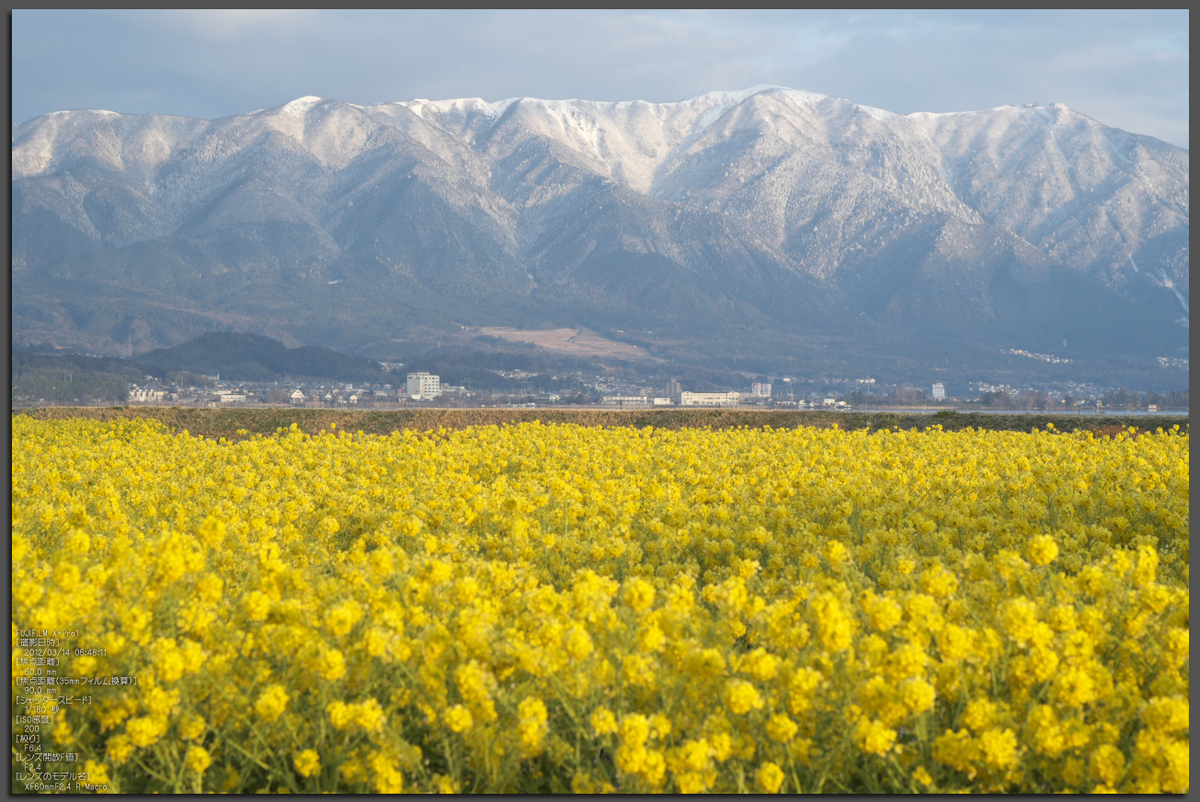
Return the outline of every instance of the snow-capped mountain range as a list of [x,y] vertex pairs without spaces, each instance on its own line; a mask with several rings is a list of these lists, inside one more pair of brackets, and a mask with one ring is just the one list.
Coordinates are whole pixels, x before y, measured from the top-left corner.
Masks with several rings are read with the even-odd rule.
[[518,99],[413,100],[364,106],[313,97],[217,120],[85,110],[55,112],[12,127],[14,341],[170,346],[207,327],[231,327],[355,348],[406,325],[574,323],[695,332],[743,328],[872,332],[875,340],[903,331],[1036,349],[1068,338],[1083,350],[1156,354],[1186,348],[1189,292],[1189,151],[1107,126],[1061,105],[1015,105],[970,112],[895,114],[842,99],[770,85],[667,103]]

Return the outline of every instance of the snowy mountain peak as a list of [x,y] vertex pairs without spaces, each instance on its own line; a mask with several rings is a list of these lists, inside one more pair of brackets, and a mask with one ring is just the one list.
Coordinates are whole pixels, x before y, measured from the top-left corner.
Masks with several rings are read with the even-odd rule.
[[322,98],[315,96],[303,96],[287,103],[279,108],[285,111],[303,113],[308,111],[314,106],[322,101]]
[[960,375],[974,370],[1002,345],[1044,353],[1063,346],[1103,354],[1186,353],[1189,288],[1188,151],[1104,126],[1065,107],[1026,105],[954,114],[897,114],[844,99],[769,84],[671,102],[460,98],[357,105],[307,96],[264,110],[212,120],[101,111],[59,112],[12,127],[12,277],[14,342],[76,343],[94,349],[169,345],[235,318],[272,335],[342,337],[338,344],[395,341],[397,321],[433,326],[469,320],[536,325],[552,320],[671,331],[679,342],[736,341],[752,328],[771,333],[735,346],[744,353],[797,336],[850,343],[807,355],[844,364],[911,335],[962,355]]

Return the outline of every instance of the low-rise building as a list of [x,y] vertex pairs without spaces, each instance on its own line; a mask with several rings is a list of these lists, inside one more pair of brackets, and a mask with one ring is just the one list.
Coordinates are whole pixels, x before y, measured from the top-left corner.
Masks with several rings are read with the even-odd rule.
[[680,406],[735,406],[740,402],[741,393],[733,391],[724,393],[706,393],[682,392],[680,396]]
[[131,385],[128,392],[128,401],[132,403],[151,403],[163,401],[167,392],[158,389],[146,387],[140,387],[136,385]]
[[629,396],[608,395],[600,397],[602,405],[617,406],[648,406],[648,399],[644,396]]

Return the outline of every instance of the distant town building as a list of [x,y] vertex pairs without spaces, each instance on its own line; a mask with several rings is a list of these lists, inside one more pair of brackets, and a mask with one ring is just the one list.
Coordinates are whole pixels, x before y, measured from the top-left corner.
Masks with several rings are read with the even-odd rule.
[[770,398],[772,394],[772,384],[768,382],[769,383],[754,382],[751,387],[752,391],[751,395],[756,398]]
[[223,392],[219,394],[221,402],[226,403],[243,403],[247,401],[247,396],[243,393]]
[[666,390],[666,396],[670,398],[673,402],[678,402],[682,392],[680,384],[677,380],[670,380],[667,385]]
[[680,406],[733,406],[739,404],[741,396],[739,392],[734,391],[726,393],[706,393],[682,392],[680,396]]
[[426,372],[407,373],[407,395],[414,400],[431,400],[441,395],[440,376],[430,374]]
[[300,389],[296,389],[291,395],[291,403],[299,405],[305,402],[306,398]]
[[653,405],[657,406],[674,405],[672,399],[668,397],[654,397],[652,400]]
[[601,403],[605,405],[616,406],[645,406],[649,404],[648,399],[644,396],[625,396],[607,395],[601,397]]
[[944,384],[940,382],[932,384],[932,398],[936,401],[945,400],[946,397]]
[[166,395],[165,391],[133,385],[131,385],[128,394],[128,401],[138,403],[146,403],[162,401]]

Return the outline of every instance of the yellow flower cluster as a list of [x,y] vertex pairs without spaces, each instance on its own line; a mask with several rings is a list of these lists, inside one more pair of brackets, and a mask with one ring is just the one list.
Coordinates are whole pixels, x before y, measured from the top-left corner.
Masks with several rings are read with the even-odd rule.
[[137,685],[89,685],[94,703],[59,707],[41,731],[42,751],[71,751],[115,792],[472,792],[1187,792],[1189,788],[1189,435],[1178,431],[1099,438],[1051,432],[606,429],[531,424],[377,436],[285,430],[236,442],[203,440],[148,422],[36,421],[12,417],[12,668],[14,697],[49,707],[56,690],[29,684],[39,673],[17,636],[26,629],[79,631],[67,645],[92,651],[63,661],[60,676],[136,676]]

